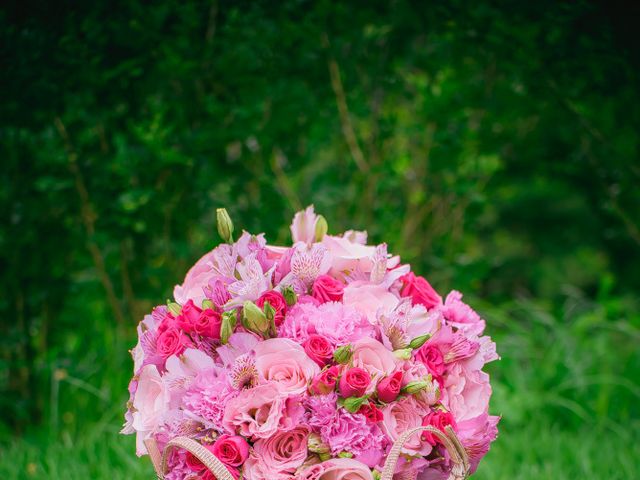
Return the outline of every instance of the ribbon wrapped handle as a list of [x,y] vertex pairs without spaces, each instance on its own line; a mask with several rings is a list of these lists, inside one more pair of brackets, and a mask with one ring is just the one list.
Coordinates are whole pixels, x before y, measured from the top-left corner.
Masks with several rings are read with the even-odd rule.
[[[450,426],[445,427],[445,432],[431,426],[421,426],[409,430],[403,433],[394,443],[385,462],[380,480],[392,480],[401,451],[404,445],[413,434],[428,432],[437,437],[442,443],[448,452],[452,463],[452,469],[448,480],[463,480],[467,478],[469,471],[469,461],[467,453]],[[188,437],[177,437],[169,441],[161,455],[154,438],[144,441],[159,480],[163,480],[166,472],[169,455],[174,448],[181,448],[189,452],[202,462],[209,471],[219,480],[235,480],[233,476],[222,462],[207,449],[198,442]]]

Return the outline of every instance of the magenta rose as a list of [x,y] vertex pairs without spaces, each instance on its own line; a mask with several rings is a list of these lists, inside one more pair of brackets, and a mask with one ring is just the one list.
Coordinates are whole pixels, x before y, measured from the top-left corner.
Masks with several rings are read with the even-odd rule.
[[379,410],[375,404],[371,403],[366,403],[361,406],[357,413],[364,415],[369,423],[377,423],[383,420],[384,416],[381,410]]
[[280,292],[273,290],[266,292],[260,296],[258,300],[256,301],[256,305],[263,309],[265,302],[268,301],[271,306],[275,311],[274,322],[276,326],[280,326],[284,319],[287,308],[287,303],[283,296]]
[[220,339],[221,324],[222,322],[220,313],[212,309],[206,309],[201,312],[196,321],[192,323],[195,332],[204,337],[216,339]]
[[429,371],[434,377],[441,378],[445,370],[445,365],[443,355],[439,348],[434,345],[430,345],[427,343],[420,348],[416,353],[416,359],[426,365]]
[[327,394],[335,390],[339,373],[339,369],[337,366],[333,366],[323,371],[313,379],[310,388],[311,394],[322,395]]
[[304,350],[309,357],[321,367],[323,367],[327,364],[330,363],[333,357],[333,348],[330,342],[325,337],[312,333],[304,344]]
[[402,297],[411,297],[412,305],[419,304],[423,304],[428,310],[442,304],[442,299],[424,277],[413,275],[415,273],[411,272],[401,278],[403,285],[400,293]]
[[312,286],[312,296],[322,303],[331,301],[338,302],[342,301],[344,292],[344,287],[343,283],[329,275],[325,274],[317,277]]
[[371,382],[371,377],[367,371],[361,368],[355,367],[347,370],[341,376],[339,384],[340,392],[341,396],[345,398],[352,397],[360,397],[364,395]]
[[[432,426],[443,432],[445,431],[445,427],[451,425],[456,431],[457,427],[453,416],[450,412],[438,411],[432,411],[423,419],[422,426]],[[437,444],[441,443],[441,440],[430,432],[424,432],[421,438],[434,446]]]
[[241,436],[224,434],[218,438],[213,445],[208,448],[220,461],[227,465],[234,467],[239,467],[245,462],[249,454],[249,445]]
[[379,400],[386,403],[389,403],[395,400],[398,396],[402,387],[402,383],[403,375],[402,371],[395,371],[392,375],[385,378],[380,381],[377,386],[377,395]]
[[179,329],[175,327],[171,327],[158,336],[156,347],[157,353],[164,359],[165,359],[172,355],[180,355],[190,343],[190,342],[184,333]]
[[[194,480],[217,480],[217,478],[213,473],[208,470],[207,470],[198,477],[195,477]],[[227,469],[234,479],[237,480],[240,478],[240,473],[239,469],[229,466],[227,466]]]
[[202,472],[206,468],[204,464],[190,452],[186,452],[185,462],[188,468],[193,472]]
[[194,331],[194,326],[197,322],[202,310],[194,304],[193,300],[188,300],[181,308],[180,313],[176,319],[178,324],[185,332],[190,333]]

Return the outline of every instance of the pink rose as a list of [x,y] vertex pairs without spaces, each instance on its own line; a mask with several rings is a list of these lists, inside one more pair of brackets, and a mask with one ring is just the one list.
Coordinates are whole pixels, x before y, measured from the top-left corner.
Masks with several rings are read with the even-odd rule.
[[219,437],[209,449],[220,461],[229,466],[238,467],[244,463],[249,454],[249,445],[241,436],[225,434]]
[[427,342],[415,353],[415,358],[426,366],[431,374],[437,379],[441,378],[445,370],[445,365],[442,353],[438,347]]
[[318,365],[308,356],[300,345],[290,339],[282,338],[274,338],[257,343],[254,348],[255,354],[255,367],[262,382],[275,382],[281,385],[285,392],[292,394],[300,394],[306,391],[308,383],[320,372]]
[[187,452],[185,458],[185,462],[187,466],[193,472],[202,472],[206,468],[204,464],[196,457],[190,452]]
[[236,432],[245,437],[255,440],[259,438],[267,438],[279,431],[286,431],[298,425],[304,413],[304,409],[297,398],[288,396],[280,384],[274,382],[262,385],[249,389],[242,390],[239,395],[228,402],[223,419],[223,425],[229,432]]
[[[202,475],[193,479],[195,480],[217,480],[217,478],[213,473],[208,470],[205,471],[205,472],[201,474]],[[227,469],[234,479],[237,480],[240,478],[240,471],[236,468],[227,465]]]
[[469,420],[487,413],[489,400],[492,392],[488,374],[481,371],[467,371],[464,367],[459,364],[453,364],[449,369],[448,374],[444,380],[444,385],[447,395],[447,406],[458,422]]
[[256,302],[256,305],[263,309],[265,302],[269,301],[268,302],[275,311],[274,322],[276,326],[280,326],[284,320],[285,314],[287,310],[287,305],[286,301],[283,296],[280,292],[274,290],[270,290],[262,294]]
[[402,371],[396,371],[391,375],[381,380],[377,386],[377,395],[379,400],[386,403],[389,403],[395,400],[398,396],[402,387],[402,383],[403,375]]
[[333,366],[325,370],[324,370],[317,376],[313,379],[310,388],[311,394],[322,395],[335,391],[337,381],[339,374],[339,369],[337,366]]
[[361,368],[355,367],[347,370],[341,376],[339,384],[341,396],[345,398],[352,397],[360,397],[364,395],[371,382],[371,377],[367,371]]
[[333,348],[330,342],[325,337],[312,333],[304,344],[304,349],[307,355],[321,367],[323,367],[327,364],[330,363],[333,357]]
[[188,333],[192,333],[194,325],[197,321],[202,311],[199,307],[196,306],[192,300],[188,300],[181,308],[180,314],[177,318],[179,325]]
[[376,340],[371,338],[363,338],[353,343],[353,347],[352,362],[353,366],[361,368],[367,371],[376,382],[383,377],[392,374],[396,369],[397,360],[393,353]]
[[375,404],[371,403],[366,403],[361,406],[357,413],[364,415],[369,423],[377,423],[383,420],[384,416],[382,412]]
[[252,453],[245,466],[244,472],[247,480],[273,480],[281,477],[288,478],[295,473],[296,469],[301,466],[307,457],[307,439],[310,431],[305,427],[298,427],[288,431],[279,432],[271,437],[256,441]]
[[157,352],[161,357],[165,359],[172,355],[180,355],[190,343],[190,342],[184,333],[179,328],[171,327],[159,335],[157,342]]
[[143,367],[141,370],[138,381],[138,386],[133,401],[132,427],[137,433],[137,451],[138,455],[144,455],[147,451],[143,441],[158,428],[169,409],[170,393],[156,366],[151,364]]
[[343,283],[329,275],[324,274],[317,277],[312,287],[312,296],[322,303],[332,301],[337,302],[341,302],[343,297],[344,287]]
[[371,470],[368,466],[356,460],[348,458],[334,458],[310,467],[301,472],[297,480],[374,480]]
[[[451,425],[456,431],[457,427],[453,415],[449,412],[445,412],[440,410],[436,410],[429,413],[423,420],[422,425],[425,426],[431,426],[436,428],[444,433],[445,431],[445,427]],[[434,446],[442,443],[440,439],[428,431],[422,434],[422,439]]]
[[411,297],[412,304],[423,304],[428,310],[442,304],[442,299],[424,277],[418,276],[411,272],[401,278],[403,285],[400,294],[404,297]]
[[362,281],[353,281],[344,289],[343,302],[345,306],[352,306],[365,315],[371,324],[377,324],[378,315],[388,313],[394,310],[399,303],[399,299],[393,294],[388,291],[383,285],[370,283]]
[[221,323],[222,323],[221,314],[213,309],[206,309],[201,312],[196,321],[192,323],[196,333],[204,337],[212,338],[217,340],[220,339]]
[[[382,409],[384,418],[380,425],[383,431],[393,443],[406,431],[416,427],[422,426],[422,419],[429,412],[412,396],[408,396],[389,404]],[[416,455],[426,456],[431,452],[432,448],[430,444],[422,441],[420,435],[412,435],[402,448],[402,452],[409,455]]]

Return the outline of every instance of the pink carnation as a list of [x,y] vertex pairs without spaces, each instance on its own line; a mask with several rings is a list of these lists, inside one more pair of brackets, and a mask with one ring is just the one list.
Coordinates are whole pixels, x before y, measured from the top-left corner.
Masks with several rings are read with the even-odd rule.
[[226,406],[229,401],[237,396],[238,392],[231,386],[227,373],[221,369],[217,368],[203,372],[196,377],[185,394],[183,400],[183,405],[184,409],[203,421],[208,428],[212,428],[222,433],[224,430],[222,427],[224,414]]

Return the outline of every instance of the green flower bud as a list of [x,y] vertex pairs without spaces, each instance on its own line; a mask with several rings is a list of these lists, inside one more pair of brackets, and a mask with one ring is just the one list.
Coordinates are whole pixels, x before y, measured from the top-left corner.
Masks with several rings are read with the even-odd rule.
[[177,303],[169,301],[168,300],[167,305],[168,310],[174,317],[180,315],[181,311],[181,306]]
[[353,458],[353,453],[345,451],[341,452],[338,455],[339,458]]
[[288,306],[292,306],[296,304],[297,300],[297,296],[295,292],[291,286],[286,286],[286,287],[282,289],[282,294]]
[[426,341],[430,339],[432,335],[430,334],[427,334],[416,337],[409,343],[409,348],[414,349],[414,350],[419,348],[423,346]]
[[267,338],[270,328],[270,322],[264,312],[254,303],[250,301],[245,301],[243,305],[242,322],[243,326],[248,330]]
[[315,228],[315,241],[318,242],[322,241],[322,240],[327,233],[328,229],[328,225],[326,219],[322,215],[318,215]]
[[221,333],[221,341],[222,345],[227,344],[230,337],[233,333],[237,324],[237,310],[233,309],[235,310],[225,312],[222,314]]
[[327,444],[323,442],[319,434],[315,433],[310,433],[308,437],[308,450],[313,453],[322,454],[330,454],[330,448]]
[[319,455],[320,460],[324,462],[332,458],[330,454],[328,453],[324,453]]
[[381,478],[381,474],[378,470],[374,470],[372,471],[373,479],[376,480],[380,480]]
[[347,364],[351,359],[353,353],[351,345],[347,344],[342,346],[335,350],[333,357],[335,362],[339,364]]
[[210,299],[204,299],[202,302],[202,309],[204,310],[209,309],[213,309],[215,305],[214,304]]
[[368,396],[364,396],[360,397],[349,397],[344,399],[343,406],[346,410],[352,413],[356,413],[364,403],[368,402]]
[[411,358],[412,350],[411,348],[405,348],[403,349],[399,349],[394,351],[393,353],[396,357],[397,358],[401,360],[408,360]]
[[429,381],[414,381],[409,383],[404,387],[402,388],[401,392],[405,394],[409,394],[410,395],[418,393],[423,390],[431,386],[433,384]]
[[226,209],[222,208],[216,209],[217,221],[217,229],[220,236],[226,243],[233,243],[233,232],[234,228],[233,223]]

